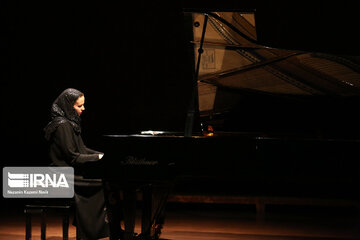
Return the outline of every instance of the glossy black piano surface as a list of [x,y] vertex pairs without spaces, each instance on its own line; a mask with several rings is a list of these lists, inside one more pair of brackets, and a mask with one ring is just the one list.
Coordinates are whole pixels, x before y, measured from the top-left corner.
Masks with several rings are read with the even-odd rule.
[[[359,165],[358,160],[360,145],[360,141],[348,140],[280,137],[268,137],[245,134],[227,134],[209,136],[200,136],[186,137],[179,135],[107,135],[103,137],[104,149],[106,154],[105,161],[108,165],[106,177],[121,180],[122,178],[133,179],[144,182],[154,180],[174,180],[175,186],[174,191],[189,193],[206,194],[230,194],[292,196],[343,197],[355,197],[359,176]],[[130,157],[140,160],[140,164],[126,164]]]

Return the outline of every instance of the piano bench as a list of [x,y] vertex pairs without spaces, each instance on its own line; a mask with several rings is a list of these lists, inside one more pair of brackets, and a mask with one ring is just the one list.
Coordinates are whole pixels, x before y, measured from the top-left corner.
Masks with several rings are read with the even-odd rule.
[[46,238],[46,214],[50,211],[61,212],[62,216],[62,226],[63,240],[68,240],[69,218],[71,205],[49,205],[43,204],[45,205],[25,205],[24,211],[26,219],[26,229],[25,239],[27,240],[31,240],[32,238],[32,215],[35,214],[40,214],[41,216],[41,240],[45,240]]

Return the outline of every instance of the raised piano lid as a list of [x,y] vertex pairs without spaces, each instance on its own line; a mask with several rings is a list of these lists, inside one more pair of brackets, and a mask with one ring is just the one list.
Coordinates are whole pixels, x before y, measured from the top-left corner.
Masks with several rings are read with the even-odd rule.
[[[261,45],[257,40],[258,31],[256,27],[257,13],[249,11],[245,12],[194,12],[186,13],[191,15],[193,26],[193,47],[195,68],[198,92],[198,105],[201,122],[205,125],[212,125],[215,132],[225,134],[229,132],[250,132],[268,135],[289,134],[322,137],[358,138],[360,131],[356,110],[359,103],[360,89],[360,67],[358,58],[353,56],[277,48]],[[276,34],[276,26],[271,30]]]

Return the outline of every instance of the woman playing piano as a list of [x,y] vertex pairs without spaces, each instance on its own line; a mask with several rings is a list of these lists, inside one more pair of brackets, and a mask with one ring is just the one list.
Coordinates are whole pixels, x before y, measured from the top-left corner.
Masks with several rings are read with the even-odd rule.
[[70,166],[74,167],[75,175],[75,219],[74,223],[77,228],[77,239],[82,239],[93,240],[109,236],[109,228],[106,219],[104,195],[101,179],[85,179],[83,176],[84,171],[86,171],[89,164],[98,162],[102,158],[103,153],[90,149],[85,146],[81,136],[81,120],[80,116],[85,109],[84,105],[85,101],[84,94],[78,90],[70,88],[62,92],[53,103],[51,110],[51,120],[45,128],[45,137],[49,143],[49,154],[53,165],[60,166]]

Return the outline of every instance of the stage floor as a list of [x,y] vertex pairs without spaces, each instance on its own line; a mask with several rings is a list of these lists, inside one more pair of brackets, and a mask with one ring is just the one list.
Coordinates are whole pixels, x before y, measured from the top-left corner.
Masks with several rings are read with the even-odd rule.
[[[161,235],[161,239],[180,240],[259,240],[261,239],[270,240],[276,239],[281,240],[297,239],[295,240],[332,239],[360,239],[360,214],[350,209],[310,208],[301,208],[281,207],[268,208],[264,218],[257,218],[255,210],[250,206],[209,205],[199,204],[195,205],[183,204],[169,204],[166,214],[166,221]],[[25,219],[20,207],[12,209],[8,208],[1,211],[0,228],[0,240],[19,240],[25,239]],[[62,239],[61,224],[61,217],[56,215],[48,215],[47,239],[52,240],[58,240]],[[33,240],[40,239],[40,219],[36,217],[33,223]],[[69,231],[70,240],[75,240],[75,228],[71,225]],[[138,212],[137,224],[136,231],[139,232],[140,218],[140,212]]]

